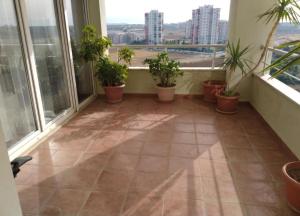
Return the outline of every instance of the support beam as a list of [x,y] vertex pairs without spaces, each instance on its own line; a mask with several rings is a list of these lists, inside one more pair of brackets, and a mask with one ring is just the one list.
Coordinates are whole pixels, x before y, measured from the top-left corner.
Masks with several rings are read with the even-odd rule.
[[0,124],[0,215],[7,216],[22,216],[21,207],[20,209],[20,204],[16,188],[15,182],[13,177],[7,150],[4,140],[2,130]]

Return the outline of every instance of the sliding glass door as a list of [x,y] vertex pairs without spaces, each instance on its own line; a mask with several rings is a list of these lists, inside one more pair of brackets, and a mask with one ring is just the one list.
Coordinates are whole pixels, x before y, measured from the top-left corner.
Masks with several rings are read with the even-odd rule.
[[[86,23],[85,5],[83,0],[0,0],[0,123],[8,149],[11,153],[15,152],[27,142],[51,129],[65,120],[75,111],[77,99],[81,103],[92,96],[94,91],[91,67],[79,57],[79,47],[82,29]],[[72,49],[72,55],[67,51]],[[70,34],[68,39],[68,29]]]
[[73,65],[75,76],[77,92],[78,101],[81,103],[92,95],[93,95],[93,89],[92,72],[88,64],[87,64],[80,58],[79,53],[79,44],[81,39],[83,26],[86,24],[85,7],[84,0],[65,0],[65,5],[67,13],[68,25],[70,36],[72,49]]
[[29,83],[26,69],[24,62],[24,57],[21,43],[19,27],[17,22],[15,6],[12,0],[1,0],[0,3],[0,121],[8,149],[21,140],[37,130],[37,127],[34,114],[32,99],[29,87]]
[[71,108],[70,95],[68,81],[65,64],[61,37],[58,18],[58,13],[55,0],[25,0],[25,2],[31,39],[33,45],[36,67],[43,105],[45,122],[48,123],[56,118],[70,108]]

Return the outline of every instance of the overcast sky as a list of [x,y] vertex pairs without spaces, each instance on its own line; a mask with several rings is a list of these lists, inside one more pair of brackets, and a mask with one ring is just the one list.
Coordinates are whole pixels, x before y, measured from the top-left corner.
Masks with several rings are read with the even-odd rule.
[[213,5],[216,7],[221,8],[221,19],[228,20],[230,4],[230,0],[125,0],[106,0],[106,14],[108,23],[121,23],[140,24],[144,23],[144,13],[154,9],[164,12],[164,23],[170,23],[183,22],[188,20],[192,18],[192,10],[204,5],[208,4]]

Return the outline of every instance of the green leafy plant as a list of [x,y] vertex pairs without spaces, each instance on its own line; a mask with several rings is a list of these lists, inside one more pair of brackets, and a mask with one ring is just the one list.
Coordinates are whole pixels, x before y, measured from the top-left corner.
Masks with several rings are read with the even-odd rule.
[[156,58],[150,59],[146,59],[143,64],[148,64],[149,66],[149,70],[152,75],[154,80],[158,82],[158,86],[163,87],[174,87],[176,84],[176,78],[180,76],[183,76],[183,72],[179,69],[180,64],[179,62],[174,60],[170,60],[167,52],[163,52],[158,54]]
[[91,25],[85,25],[82,31],[83,35],[81,39],[80,55],[82,56],[85,61],[89,62],[89,61],[93,62],[104,56],[105,52],[112,44],[109,38],[105,37],[98,36],[95,27]]
[[258,16],[258,20],[265,20],[265,23],[268,24],[272,22],[273,24],[271,31],[270,31],[265,44],[264,45],[263,50],[260,57],[258,61],[255,65],[251,70],[251,72],[255,71],[259,66],[266,55],[267,53],[268,47],[269,47],[273,36],[276,31],[278,26],[280,22],[288,22],[292,24],[299,24],[299,20],[300,16],[299,11],[300,11],[300,7],[296,0],[277,0],[275,4],[272,7],[262,14]]
[[286,43],[283,44],[278,47],[280,49],[284,48],[288,48],[291,50],[279,58],[275,60],[272,64],[265,68],[264,71],[274,70],[276,72],[272,73],[272,77],[277,77],[282,74],[288,70],[292,67],[300,64],[300,41],[299,40],[295,41],[294,41]]
[[224,63],[223,68],[227,71],[229,80],[231,80],[232,76],[236,73],[237,69],[241,70],[242,76],[239,81],[235,85],[230,87],[227,83],[227,85],[225,91],[223,92],[224,96],[232,96],[236,94],[236,90],[242,81],[243,77],[245,77],[248,73],[248,69],[250,68],[249,64],[249,60],[245,58],[245,56],[249,51],[249,46],[242,48],[240,44],[240,39],[236,44],[234,43],[228,42],[226,50],[226,54]]
[[95,74],[102,86],[119,86],[124,84],[128,76],[128,68],[127,64],[130,64],[134,53],[130,48],[124,48],[118,51],[118,58],[117,62],[113,61],[107,56],[106,51],[112,44],[109,38],[105,37],[101,37],[97,35],[95,26],[90,25],[86,25],[83,29],[83,35],[81,41],[80,54],[85,61],[88,62],[96,63],[95,66],[96,72]]
[[[119,61],[115,62],[108,58],[110,57],[104,57],[98,60],[96,67],[96,75],[99,81],[101,82],[102,86],[119,86],[125,84],[125,82],[128,77],[128,67],[126,64],[131,64],[132,56],[133,58],[134,53],[131,49],[127,48],[124,48],[118,51],[118,60]],[[121,64],[122,60],[125,64]]]

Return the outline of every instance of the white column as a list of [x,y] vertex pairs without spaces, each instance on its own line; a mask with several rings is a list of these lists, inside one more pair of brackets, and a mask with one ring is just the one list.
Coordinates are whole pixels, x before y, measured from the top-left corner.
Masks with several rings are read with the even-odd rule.
[[5,142],[4,141],[2,130],[0,124],[0,215],[7,216],[22,216],[19,199],[18,196],[15,183],[12,172],[8,155],[8,153]]
[[[258,21],[258,16],[264,12],[271,7],[277,0],[231,0],[231,7],[229,23],[229,42],[235,42],[240,38],[242,47],[250,46],[250,51],[247,58],[254,62],[256,62],[260,56],[262,49],[261,49],[265,42],[273,24],[271,23],[267,25],[263,20]],[[251,93],[251,79],[249,79],[244,81],[240,87],[239,91],[242,96],[242,100],[249,100]],[[230,80],[226,80],[231,84],[235,84],[240,77],[239,73]],[[261,68],[256,71],[259,72]]]
[[105,11],[105,0],[88,0],[87,2],[89,18],[89,22],[96,27],[98,32],[103,36],[107,36],[106,16]]

